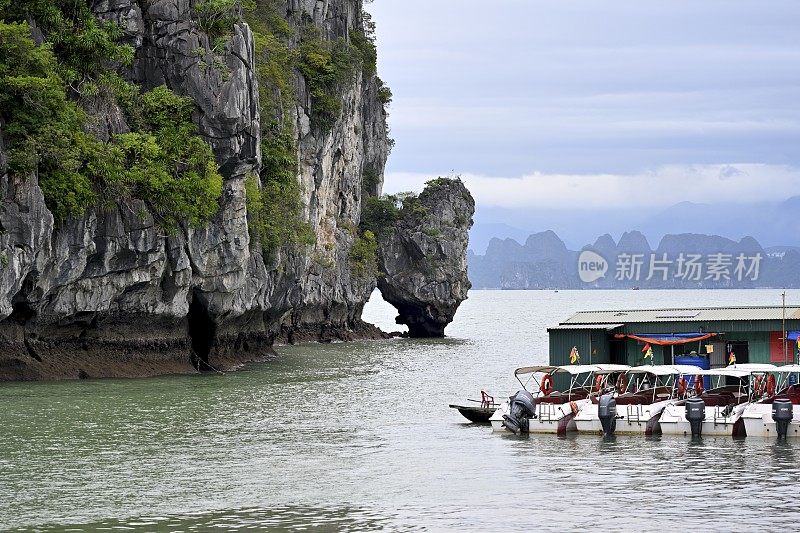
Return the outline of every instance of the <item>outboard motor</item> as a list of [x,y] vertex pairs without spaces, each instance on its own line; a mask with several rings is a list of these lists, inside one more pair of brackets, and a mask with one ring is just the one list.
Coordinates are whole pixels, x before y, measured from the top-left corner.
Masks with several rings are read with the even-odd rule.
[[604,436],[608,436],[613,435],[616,427],[617,415],[617,404],[613,394],[608,394],[601,396],[598,406],[598,416],[601,423]]
[[790,399],[782,398],[774,398],[772,406],[772,419],[776,422],[777,435],[779,439],[784,439],[787,437],[788,427],[790,422],[793,418],[793,405]]
[[705,419],[705,403],[700,397],[693,397],[686,400],[685,407],[685,416],[691,427],[692,437],[700,437],[702,432],[702,424]]
[[509,413],[503,416],[504,420],[503,425],[515,434],[526,433],[529,431],[529,419],[534,416],[535,408],[534,397],[526,390],[521,390],[509,399]]

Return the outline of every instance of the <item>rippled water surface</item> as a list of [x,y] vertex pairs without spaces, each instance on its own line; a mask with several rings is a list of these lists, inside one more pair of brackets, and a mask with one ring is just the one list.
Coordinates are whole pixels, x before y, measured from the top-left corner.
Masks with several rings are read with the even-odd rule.
[[[225,375],[184,376],[137,380],[93,380],[76,382],[0,384],[0,529],[91,530],[141,529],[162,531],[254,528],[332,530],[413,529],[656,530],[675,529],[774,530],[795,527],[800,519],[800,443],[783,444],[761,439],[704,438],[701,443],[680,437],[568,437],[495,435],[487,427],[468,424],[446,406],[487,387],[501,397],[516,390],[511,372],[516,366],[547,361],[547,327],[581,309],[780,303],[777,291],[713,291],[521,292],[473,291],[443,340],[408,340],[280,347],[281,358]],[[375,295],[364,318],[394,330],[392,310]],[[790,302],[800,301],[800,294],[789,294]]]

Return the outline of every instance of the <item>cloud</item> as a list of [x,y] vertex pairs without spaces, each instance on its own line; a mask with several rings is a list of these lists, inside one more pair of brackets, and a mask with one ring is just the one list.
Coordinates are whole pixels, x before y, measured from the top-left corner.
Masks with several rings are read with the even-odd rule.
[[796,104],[800,85],[800,32],[796,31],[800,1],[777,0],[766,10],[762,2],[747,0],[731,3],[727,0],[650,2],[635,0],[604,2],[549,0],[506,0],[489,4],[482,0],[380,0],[369,5],[377,23],[380,75],[395,92],[391,111],[392,134],[397,143],[388,165],[391,172],[412,172],[453,167],[484,175],[516,176],[535,168],[549,174],[632,174],[642,168],[741,161],[800,167],[800,107]]
[[[670,165],[635,174],[586,174],[534,173],[518,177],[487,176],[467,173],[460,175],[480,207],[527,208],[554,209],[558,208],[587,209],[604,209],[640,207],[645,208],[662,208],[686,201],[711,204],[746,204],[781,201],[800,193],[800,168],[787,166],[756,164],[717,164],[713,165]],[[436,174],[389,172],[386,177],[384,191],[390,193],[410,190],[418,191]]]

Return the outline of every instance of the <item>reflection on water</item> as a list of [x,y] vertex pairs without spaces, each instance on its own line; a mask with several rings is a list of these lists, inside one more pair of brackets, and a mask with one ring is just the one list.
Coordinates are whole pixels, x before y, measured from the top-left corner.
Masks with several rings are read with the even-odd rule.
[[[365,531],[386,529],[388,521],[385,516],[376,516],[370,510],[354,508],[327,508],[293,507],[289,506],[272,509],[251,509],[172,516],[161,516],[143,517],[130,520],[106,520],[83,524],[44,526],[35,528],[36,531],[50,532],[55,531],[114,531],[135,529],[158,532],[181,531],[238,531],[250,529],[261,530],[267,528],[272,531],[294,530],[315,531]],[[401,526],[406,530],[420,529],[412,526]],[[23,527],[16,531],[26,531]]]
[[[691,524],[693,528],[747,530],[754,522],[772,529],[793,527],[800,517],[796,495],[800,443],[758,439],[609,436],[493,435],[488,427],[465,423],[448,405],[488,387],[498,399],[516,391],[512,368],[547,360],[546,328],[579,309],[593,308],[774,303],[768,291],[636,291],[568,293],[473,292],[449,331],[452,338],[282,347],[282,358],[226,375],[166,377],[156,379],[0,384],[0,528],[100,529],[191,530],[260,528],[361,530],[378,529],[529,529],[560,532],[567,529],[662,530],[665,524]],[[394,312],[371,304],[372,319],[391,329]]]

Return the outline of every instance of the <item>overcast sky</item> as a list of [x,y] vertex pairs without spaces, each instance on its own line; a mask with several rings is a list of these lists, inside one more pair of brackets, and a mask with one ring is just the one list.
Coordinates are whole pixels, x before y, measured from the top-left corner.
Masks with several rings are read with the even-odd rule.
[[368,7],[378,24],[379,73],[394,92],[390,123],[397,143],[387,168],[386,192],[419,188],[426,178],[452,172],[464,174],[480,206],[614,206],[631,202],[667,205],[685,200],[739,202],[780,200],[800,193],[800,1],[694,1],[385,0],[377,0]]

